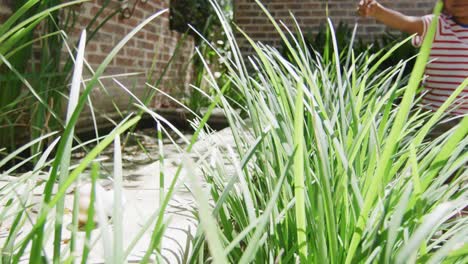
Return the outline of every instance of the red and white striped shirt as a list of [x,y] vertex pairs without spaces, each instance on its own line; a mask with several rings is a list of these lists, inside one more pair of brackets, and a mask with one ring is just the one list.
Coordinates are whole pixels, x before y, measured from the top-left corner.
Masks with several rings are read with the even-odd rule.
[[[458,24],[446,15],[441,15],[439,20],[430,55],[429,62],[426,67],[425,72],[426,77],[423,83],[425,89],[423,99],[423,103],[428,109],[435,110],[439,108],[446,100],[460,85],[468,76],[468,25],[462,25]],[[456,115],[464,115],[468,114],[468,85],[459,95],[451,107],[450,113]],[[413,38],[413,46],[418,47],[421,45],[424,38],[434,16],[432,15],[423,16],[424,31],[423,35]]]

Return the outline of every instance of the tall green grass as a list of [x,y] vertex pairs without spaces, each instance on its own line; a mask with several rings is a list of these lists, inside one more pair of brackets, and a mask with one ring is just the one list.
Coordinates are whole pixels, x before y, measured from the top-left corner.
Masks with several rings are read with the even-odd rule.
[[[18,263],[26,259],[33,263],[63,263],[88,262],[89,253],[95,248],[96,236],[90,236],[91,232],[98,232],[98,238],[102,237],[106,263],[124,263],[142,236],[133,237],[131,245],[124,249],[122,233],[124,226],[121,220],[121,203],[115,202],[113,216],[113,232],[103,212],[101,198],[94,194],[99,165],[94,163],[90,178],[86,178],[82,174],[109,145],[114,143],[114,182],[115,198],[120,197],[122,193],[122,168],[120,139],[119,135],[134,127],[141,117],[128,116],[121,121],[112,132],[101,138],[97,138],[89,142],[74,144],[74,128],[86,103],[89,102],[89,94],[96,86],[106,67],[129,40],[145,26],[163,14],[167,10],[162,10],[146,19],[119,42],[99,66],[91,79],[84,83],[82,74],[87,36],[86,31],[83,32],[74,62],[74,70],[64,131],[60,133],[54,132],[39,137],[10,153],[0,160],[1,179],[8,182],[0,188],[0,199],[2,206],[0,221],[9,231],[0,248],[1,263]],[[83,248],[78,248],[78,215],[79,185],[89,180],[93,186],[90,199],[92,203],[88,211],[88,222],[85,227],[85,243]],[[63,243],[64,202],[66,194],[73,186],[74,190],[73,217],[70,227],[71,235],[69,243]],[[44,141],[51,142],[46,150],[40,150],[15,166],[5,167],[12,160],[25,150]],[[76,165],[70,167],[70,158],[73,152],[85,148],[91,148],[86,156]],[[11,69],[32,92],[40,103],[47,105],[40,96],[35,94],[33,85],[11,66]],[[39,186],[45,187],[40,202],[31,194]],[[34,164],[34,169],[26,172],[17,171],[28,162]],[[165,215],[155,208],[155,212],[149,221],[153,222],[160,214]],[[98,231],[91,231],[95,227],[93,214],[99,219]],[[8,59],[1,55],[3,64],[10,66]],[[32,17],[24,23],[40,18],[42,13]],[[14,30],[22,28],[21,24],[7,32],[14,35]],[[141,232],[149,232],[150,225],[146,225]],[[85,89],[79,93],[82,84],[85,84]],[[43,12],[46,16],[51,10],[48,10]],[[148,255],[153,255],[154,251],[150,250]],[[108,244],[114,238],[114,243]],[[54,251],[49,251],[51,245]],[[8,38],[6,34],[1,38]],[[58,9],[64,5],[53,8]]]
[[[223,147],[199,160],[210,188],[213,205],[212,216],[200,214],[201,223],[213,217],[218,221],[208,232],[202,227],[197,233],[190,263],[200,263],[215,260],[210,243],[222,242],[224,256],[232,263],[409,263],[464,263],[467,259],[467,243],[468,217],[456,215],[467,206],[466,178],[468,117],[463,118],[459,124],[436,139],[426,137],[431,128],[444,118],[444,113],[468,82],[468,77],[437,112],[429,113],[421,108],[417,93],[428,56],[436,23],[432,25],[409,80],[403,74],[408,61],[403,61],[383,71],[376,70],[404,41],[382,56],[366,52],[356,55],[351,48],[343,55],[338,48],[331,21],[329,29],[330,39],[333,44],[328,56],[309,53],[298,25],[292,30],[278,24],[260,2],[256,1],[270,19],[284,42],[290,56],[285,59],[278,50],[254,41],[238,28],[256,53],[247,59],[240,53],[233,31],[217,7],[217,11],[228,36],[233,58],[226,62],[231,82],[246,98],[245,111],[248,116],[248,122],[238,115],[229,101],[221,96],[220,104],[225,110],[236,144],[231,153]],[[225,171],[226,161],[239,167],[232,176]],[[437,17],[443,7],[440,1],[434,11]],[[340,56],[348,57],[347,63],[343,65]],[[253,71],[246,71],[248,63]],[[209,238],[216,233],[218,238]],[[211,84],[217,83],[210,77]]]
[[[60,61],[60,52],[63,32],[57,28],[58,11],[88,0],[71,1],[67,3],[60,3],[54,0],[45,1],[31,0],[22,0],[12,3],[14,12],[7,21],[0,26],[0,53],[4,57],[0,63],[0,69],[1,75],[0,84],[2,88],[0,92],[0,108],[3,112],[0,116],[0,123],[2,127],[0,131],[0,145],[6,147],[10,150],[16,148],[15,143],[20,139],[18,135],[30,128],[31,138],[36,138],[46,132],[44,124],[49,118],[56,119],[56,115],[46,113],[55,108],[49,105],[49,94],[52,94],[50,87],[44,88],[45,81],[31,81],[31,77],[28,82],[33,82],[34,89],[33,93],[24,93],[25,72],[33,70],[32,55],[33,45],[39,42],[43,42],[43,58],[40,76],[44,79],[56,79],[61,76],[58,65]],[[35,38],[33,33],[42,22],[44,32],[39,37]],[[42,146],[40,142],[32,147],[33,155]],[[21,116],[29,113],[32,122],[23,121],[27,119]],[[30,101],[32,106],[28,106],[24,101]],[[56,95],[55,105],[59,99]],[[52,51],[53,55],[48,52]]]
[[[36,0],[21,0],[12,2],[13,15],[0,26],[1,36],[0,41],[0,52],[5,58],[0,63],[0,84],[2,88],[0,92],[0,146],[5,147],[10,151],[29,137],[34,139],[49,131],[64,127],[65,121],[60,113],[63,108],[64,95],[69,88],[67,85],[70,81],[73,64],[72,56],[63,56],[64,47],[73,53],[67,33],[76,28],[77,24],[77,10],[70,7],[90,0],[67,1],[53,0],[40,1]],[[106,22],[121,11],[118,7],[103,18],[101,14],[109,5],[111,0],[105,0],[93,18],[86,26],[88,33],[87,41],[89,42]],[[39,142],[30,148],[31,156],[42,150],[47,142]],[[25,82],[29,82],[30,86],[25,90]]]
[[[82,72],[84,66],[88,66],[84,58],[86,44],[94,32],[83,31],[76,56],[72,59],[74,68],[66,118],[64,124],[64,131],[48,133],[35,139],[14,151],[6,151],[6,156],[0,160],[1,178],[8,182],[0,188],[0,201],[3,206],[0,216],[0,224],[9,228],[7,238],[0,247],[1,263],[18,263],[24,260],[34,263],[73,263],[78,262],[87,263],[91,252],[95,249],[97,240],[101,238],[106,263],[125,263],[137,244],[145,233],[152,233],[151,242],[144,254],[142,262],[148,262],[154,258],[162,261],[161,244],[167,223],[165,221],[166,210],[173,195],[182,167],[180,167],[174,179],[165,187],[163,170],[160,176],[161,190],[160,197],[160,208],[155,208],[150,217],[133,238],[122,238],[122,232],[125,227],[121,220],[122,212],[120,202],[114,203],[112,228],[103,214],[102,202],[95,192],[100,166],[95,160],[110,144],[114,143],[114,201],[121,201],[122,189],[122,168],[120,134],[133,130],[143,113],[149,113],[155,117],[159,129],[158,136],[160,144],[163,136],[161,130],[168,131],[160,125],[167,125],[183,137],[181,133],[163,118],[150,110],[147,106],[157,89],[151,89],[146,98],[134,98],[139,109],[134,118],[131,113],[120,122],[113,131],[106,135],[83,143],[76,139],[74,134],[75,126],[85,105],[90,103],[89,95],[98,84],[106,67],[123,47],[138,31],[164,13],[165,9],[146,19],[121,40],[94,72],[91,79],[83,80]],[[83,248],[79,248],[78,203],[80,198],[79,185],[85,182],[91,182],[90,205],[88,211],[88,220],[84,227],[85,237]],[[9,67],[34,96],[39,103],[46,107],[47,103],[31,82],[13,67]],[[68,227],[64,226],[64,208],[65,196],[73,188],[74,193],[73,197],[72,222]],[[38,152],[13,166],[9,166],[9,162],[15,159],[24,151],[39,144],[43,145],[46,140],[50,143],[45,151],[38,147]],[[86,155],[78,164],[70,165],[70,157],[75,151],[88,150]],[[211,104],[209,112],[201,121],[201,126],[192,138],[189,151],[218,101]],[[161,76],[149,76],[147,81],[159,85],[169,67],[169,61]],[[31,195],[39,187],[45,188],[39,201]],[[72,232],[68,243],[64,243],[64,233],[66,227]],[[28,171],[22,167],[28,163],[34,164],[34,170]],[[51,9],[30,18],[32,20],[47,14],[52,10]],[[11,66],[8,57],[1,56],[3,64]],[[91,178],[82,173],[91,167]],[[124,239],[131,239],[129,245],[124,249]],[[97,230],[93,220],[95,215],[98,220]],[[161,160],[164,156],[161,143]],[[86,87],[79,93],[81,85]],[[22,24],[7,34],[20,28]],[[122,87],[126,91],[132,94],[127,88]],[[53,10],[61,9],[57,5]],[[54,114],[53,109],[48,110]]]
[[[292,30],[280,26],[257,0],[286,43],[290,57],[286,58],[276,49],[254,41],[238,29],[249,41],[256,54],[248,59],[242,56],[230,24],[216,2],[212,1],[228,39],[233,58],[223,61],[229,73],[227,83],[219,85],[205,60],[201,60],[207,70],[206,81],[211,84],[214,92],[207,113],[197,121],[198,126],[184,151],[200,155],[195,162],[188,159],[181,164],[170,182],[165,181],[164,171],[159,176],[160,187],[159,206],[136,234],[127,248],[123,246],[120,195],[122,191],[122,172],[120,135],[132,129],[143,113],[150,114],[158,124],[158,142],[162,145],[163,123],[181,134],[163,118],[147,107],[147,99],[134,98],[139,110],[136,117],[126,116],[109,135],[92,140],[93,146],[83,159],[73,169],[69,166],[71,154],[88,143],[73,145],[74,128],[91,91],[95,88],[106,67],[119,51],[141,28],[161,15],[164,11],[154,14],[133,30],[108,55],[79,96],[77,92],[82,81],[81,71],[87,38],[84,32],[74,60],[74,71],[65,131],[45,134],[0,159],[1,178],[9,181],[0,188],[0,223],[11,226],[0,250],[2,263],[18,263],[26,258],[32,263],[87,263],[95,242],[90,232],[98,232],[102,239],[106,263],[124,263],[144,233],[151,232],[151,238],[141,262],[161,261],[162,238],[167,226],[166,211],[182,173],[195,171],[195,166],[201,166],[209,188],[207,193],[194,174],[188,174],[198,208],[200,223],[190,253],[190,263],[347,263],[462,263],[466,262],[468,218],[454,216],[467,205],[466,178],[468,118],[464,118],[460,124],[436,139],[426,139],[430,129],[442,119],[445,111],[468,83],[468,78],[436,113],[427,113],[420,108],[416,92],[427,57],[428,42],[426,42],[409,82],[403,73],[408,61],[403,61],[383,71],[378,71],[379,67],[403,42],[382,56],[369,53],[355,54],[350,47],[344,54],[339,50],[331,22],[329,36],[333,48],[326,55],[309,53],[298,25]],[[83,181],[90,181],[92,188],[83,248],[78,247],[77,202],[74,203],[70,244],[63,244],[63,201],[68,190]],[[102,205],[95,193],[99,167],[95,160],[112,142],[114,146],[114,201],[112,228],[103,215]],[[205,153],[197,153],[194,145],[204,130],[209,117],[216,105],[224,108],[236,145],[216,144]],[[7,170],[5,165],[25,150],[44,140],[51,142],[49,146]],[[227,89],[236,88],[246,99],[242,111],[248,118],[239,115],[235,109],[240,106],[224,95]],[[33,200],[32,192],[39,184],[46,187],[41,201]],[[29,161],[33,161],[34,169],[25,173],[16,171]],[[92,167],[90,179],[81,175],[88,167]],[[95,215],[99,218],[97,230],[93,220]],[[348,58],[343,65],[339,57],[344,55]],[[54,247],[51,255],[46,247],[50,244]],[[163,165],[164,153],[161,146],[160,155]],[[8,64],[8,58],[1,56],[3,63]],[[23,81],[28,88],[34,88],[29,82]],[[80,199],[75,188],[74,200]]]

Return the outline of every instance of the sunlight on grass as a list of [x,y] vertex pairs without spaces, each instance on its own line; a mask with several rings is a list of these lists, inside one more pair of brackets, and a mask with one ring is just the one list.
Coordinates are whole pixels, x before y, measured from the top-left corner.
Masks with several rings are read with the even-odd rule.
[[[287,49],[287,56],[275,48],[253,40],[239,28],[234,29],[218,4],[212,0],[231,50],[232,58],[222,60],[227,70],[226,83],[220,84],[199,49],[199,62],[207,68],[202,83],[210,85],[212,94],[200,93],[210,105],[202,116],[192,110],[194,135],[190,138],[147,104],[158,91],[185,108],[179,100],[164,92],[159,85],[164,76],[152,76],[156,83],[145,83],[150,97],[138,98],[114,76],[103,76],[104,71],[120,50],[145,26],[167,12],[162,10],[146,19],[119,42],[94,72],[91,79],[83,80],[83,67],[90,67],[85,60],[87,31],[83,31],[76,53],[64,130],[42,135],[0,159],[1,180],[6,182],[0,188],[0,223],[9,226],[1,250],[1,263],[18,263],[25,260],[58,263],[88,263],[93,250],[102,245],[105,263],[125,263],[144,235],[148,235],[148,242],[139,256],[142,263],[164,262],[163,239],[170,223],[169,209],[178,187],[182,186],[192,195],[197,206],[192,213],[199,227],[193,234],[186,229],[188,240],[179,259],[188,263],[438,263],[465,263],[467,251],[468,217],[457,215],[468,205],[466,188],[468,153],[468,117],[464,117],[459,124],[437,138],[428,138],[429,131],[445,117],[446,111],[468,83],[468,77],[436,112],[428,113],[421,108],[418,92],[436,23],[432,24],[409,79],[404,73],[410,58],[384,70],[379,67],[411,38],[397,44],[387,51],[355,53],[351,46],[340,51],[332,21],[328,20],[327,38],[332,45],[323,53],[310,54],[298,23],[292,16],[293,28],[276,21],[260,1],[256,2],[278,32]],[[125,238],[123,153],[126,140],[120,140],[126,133],[133,130],[144,114],[153,118],[156,125],[154,135],[158,148],[157,194],[149,215],[130,238]],[[89,97],[102,78],[111,78],[131,99],[136,110],[121,119],[107,135],[84,142],[74,141],[76,125],[85,106],[93,107]],[[106,205],[98,190],[100,170],[99,156],[112,145],[113,187],[111,214],[106,216]],[[13,37],[25,27],[42,19],[48,12],[38,14],[12,29],[13,21],[38,1],[32,0],[0,28],[0,50],[14,50]],[[230,125],[226,130],[233,140],[228,144],[221,139],[201,150],[196,147],[198,143],[216,134],[207,124],[215,108],[221,108]],[[182,157],[169,174],[165,170],[167,155],[164,142],[167,138]],[[25,150],[40,143],[48,147],[10,167],[5,167]],[[65,198],[73,190],[72,224],[65,226]],[[247,58],[239,49],[236,31],[246,39],[255,53]],[[80,207],[80,187],[89,184],[89,202],[84,213]],[[84,147],[88,148],[79,162],[71,167],[70,156]],[[242,93],[242,103],[231,100],[226,91]],[[9,67],[33,93],[35,88],[17,71]],[[34,162],[33,170],[22,172],[18,171],[28,162]],[[32,195],[40,187],[44,188],[39,200]],[[1,63],[9,66],[8,56],[0,55]],[[434,12],[439,15],[443,4],[439,0]],[[206,42],[216,55],[224,54]],[[65,238],[66,228],[71,236]],[[178,137],[177,143],[170,133]]]

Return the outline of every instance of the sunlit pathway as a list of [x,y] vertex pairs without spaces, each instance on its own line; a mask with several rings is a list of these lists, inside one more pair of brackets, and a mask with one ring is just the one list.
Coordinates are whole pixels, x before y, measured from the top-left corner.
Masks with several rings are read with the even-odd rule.
[[[163,196],[167,194],[167,188],[173,179],[179,164],[188,158],[192,160],[194,166],[201,156],[216,148],[221,149],[234,145],[232,134],[227,129],[205,137],[194,145],[194,153],[187,155],[168,140],[164,140],[163,150],[165,159],[162,166],[159,160],[159,152],[157,141],[154,137],[142,134],[136,136],[145,147],[147,152],[142,151],[136,144],[126,148],[123,154],[123,172],[124,176],[123,193],[125,204],[123,208],[123,245],[124,249],[128,248],[133,242],[137,241],[128,258],[128,262],[133,263],[140,262],[150,243],[155,217],[159,208],[161,191],[160,186],[160,173],[162,167],[164,174],[164,189]],[[187,170],[183,170],[179,179],[164,216],[167,227],[162,243],[162,258],[168,263],[185,263],[191,248],[191,237],[196,234],[197,220],[194,215],[197,205],[195,200],[190,191],[190,177],[195,177],[200,186],[205,187],[202,174],[200,168],[193,168],[188,175]],[[103,238],[102,233],[102,228],[98,226],[92,233],[93,246],[88,259],[88,263],[104,263],[105,255],[104,244],[108,245],[112,237]],[[67,246],[71,238],[70,225],[72,220],[73,198],[73,191],[71,187],[65,199],[64,230],[62,244]],[[112,151],[107,151],[100,157],[101,169],[103,176],[112,171]],[[43,199],[42,195],[44,186],[43,184],[33,188],[33,203],[38,203]],[[107,195],[112,196],[112,181],[108,179],[102,179],[98,182],[106,191]],[[85,232],[78,232],[77,255],[80,256],[84,246]],[[52,231],[45,250],[48,258],[52,258]],[[0,242],[4,242],[8,234],[8,227],[4,224],[1,230]],[[40,207],[33,207],[29,212],[32,220],[36,217]],[[21,231],[20,238],[27,234],[32,225],[27,223]],[[107,233],[112,236],[112,220],[110,218]],[[81,154],[74,157],[75,162],[79,161]],[[27,263],[29,258],[23,257],[22,262]],[[179,139],[178,144],[183,147],[183,143]],[[65,250],[62,254],[68,255],[70,253]],[[225,164],[228,170],[230,164]],[[52,227],[48,226],[50,232]]]

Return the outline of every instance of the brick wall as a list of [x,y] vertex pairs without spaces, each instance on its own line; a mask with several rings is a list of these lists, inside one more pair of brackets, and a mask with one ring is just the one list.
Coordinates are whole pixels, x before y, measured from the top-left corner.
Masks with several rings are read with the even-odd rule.
[[[133,73],[141,73],[137,76],[116,78],[139,97],[142,98],[146,91],[145,82],[150,73],[153,57],[156,63],[152,73],[153,79],[159,78],[173,53],[182,34],[169,30],[169,12],[166,13],[152,21],[145,27],[132,39],[126,45],[118,54],[107,68],[105,75]],[[170,0],[128,0],[129,11],[133,9],[133,5],[136,4],[134,11],[130,18],[124,18],[119,14],[110,19],[95,37],[87,45],[85,54],[87,60],[95,70],[112,48],[144,19],[161,10],[169,7]],[[187,89],[193,75],[192,69],[188,64],[194,48],[193,38],[188,37],[181,47],[179,54],[171,65],[160,88],[180,98]],[[115,114],[114,103],[122,110],[126,110],[130,98],[112,79],[102,80],[107,91],[97,88],[92,92],[93,104],[99,116]],[[77,11],[77,21],[75,29],[69,32],[69,44],[75,45],[81,32],[95,15],[103,4],[104,0],[93,0],[74,7]],[[14,0],[0,0],[0,24],[11,15],[11,6]],[[158,108],[170,107],[174,104],[166,97],[158,95],[151,106]],[[98,24],[113,11],[120,6],[121,2],[112,0],[111,3],[97,19]],[[83,122],[88,123],[90,115],[84,112]],[[90,76],[89,72],[84,75]]]
[[[386,30],[385,26],[377,23],[372,19],[359,18],[356,13],[356,8],[359,0],[331,0],[327,1],[321,0],[263,0],[262,2],[276,19],[282,21],[291,28],[293,24],[289,11],[293,13],[304,32],[317,32],[320,25],[326,23],[325,18],[327,2],[330,16],[336,26],[341,20],[353,26],[355,22],[359,22],[358,35],[371,38],[381,34]],[[280,38],[273,27],[254,0],[238,0],[233,2],[235,3],[235,22],[250,36],[256,40],[276,46],[280,46]],[[415,0],[411,1],[403,0],[380,0],[382,4],[410,15],[422,15],[430,13],[435,3],[435,0]],[[247,42],[240,37],[241,47],[244,51],[249,51]]]
[[[116,78],[123,84],[134,92],[139,98],[143,98],[144,94],[148,89],[144,85],[152,67],[153,57],[157,60],[152,74],[154,80],[159,78],[172,55],[182,34],[169,30],[169,12],[166,12],[146,26],[132,39],[127,44],[107,68],[106,74],[116,74],[141,72],[140,77]],[[128,1],[130,10],[136,2],[138,4],[130,18],[124,18],[119,15],[113,17],[99,32],[96,38],[88,44],[86,51],[88,61],[94,65],[98,65],[112,48],[127,34],[146,18],[159,11],[169,7],[169,0],[162,0],[138,1]],[[184,43],[181,49],[165,75],[163,83],[160,88],[179,99],[187,89],[192,77],[191,68],[188,64],[193,51],[193,40],[189,38]],[[105,109],[104,113],[113,112],[113,103],[125,109],[129,102],[130,97],[112,81],[107,81],[105,85],[111,95],[113,102],[106,95],[104,91],[95,89],[94,98],[108,98],[106,102],[99,101],[100,107]],[[82,24],[87,24],[99,10],[102,1],[95,0],[91,3],[82,4],[80,12]],[[155,108],[165,108],[174,106],[172,101],[158,93],[151,106]],[[109,8],[98,18],[103,19],[115,8]],[[73,35],[75,36],[79,34],[78,29]],[[116,0],[113,4],[119,4]]]

